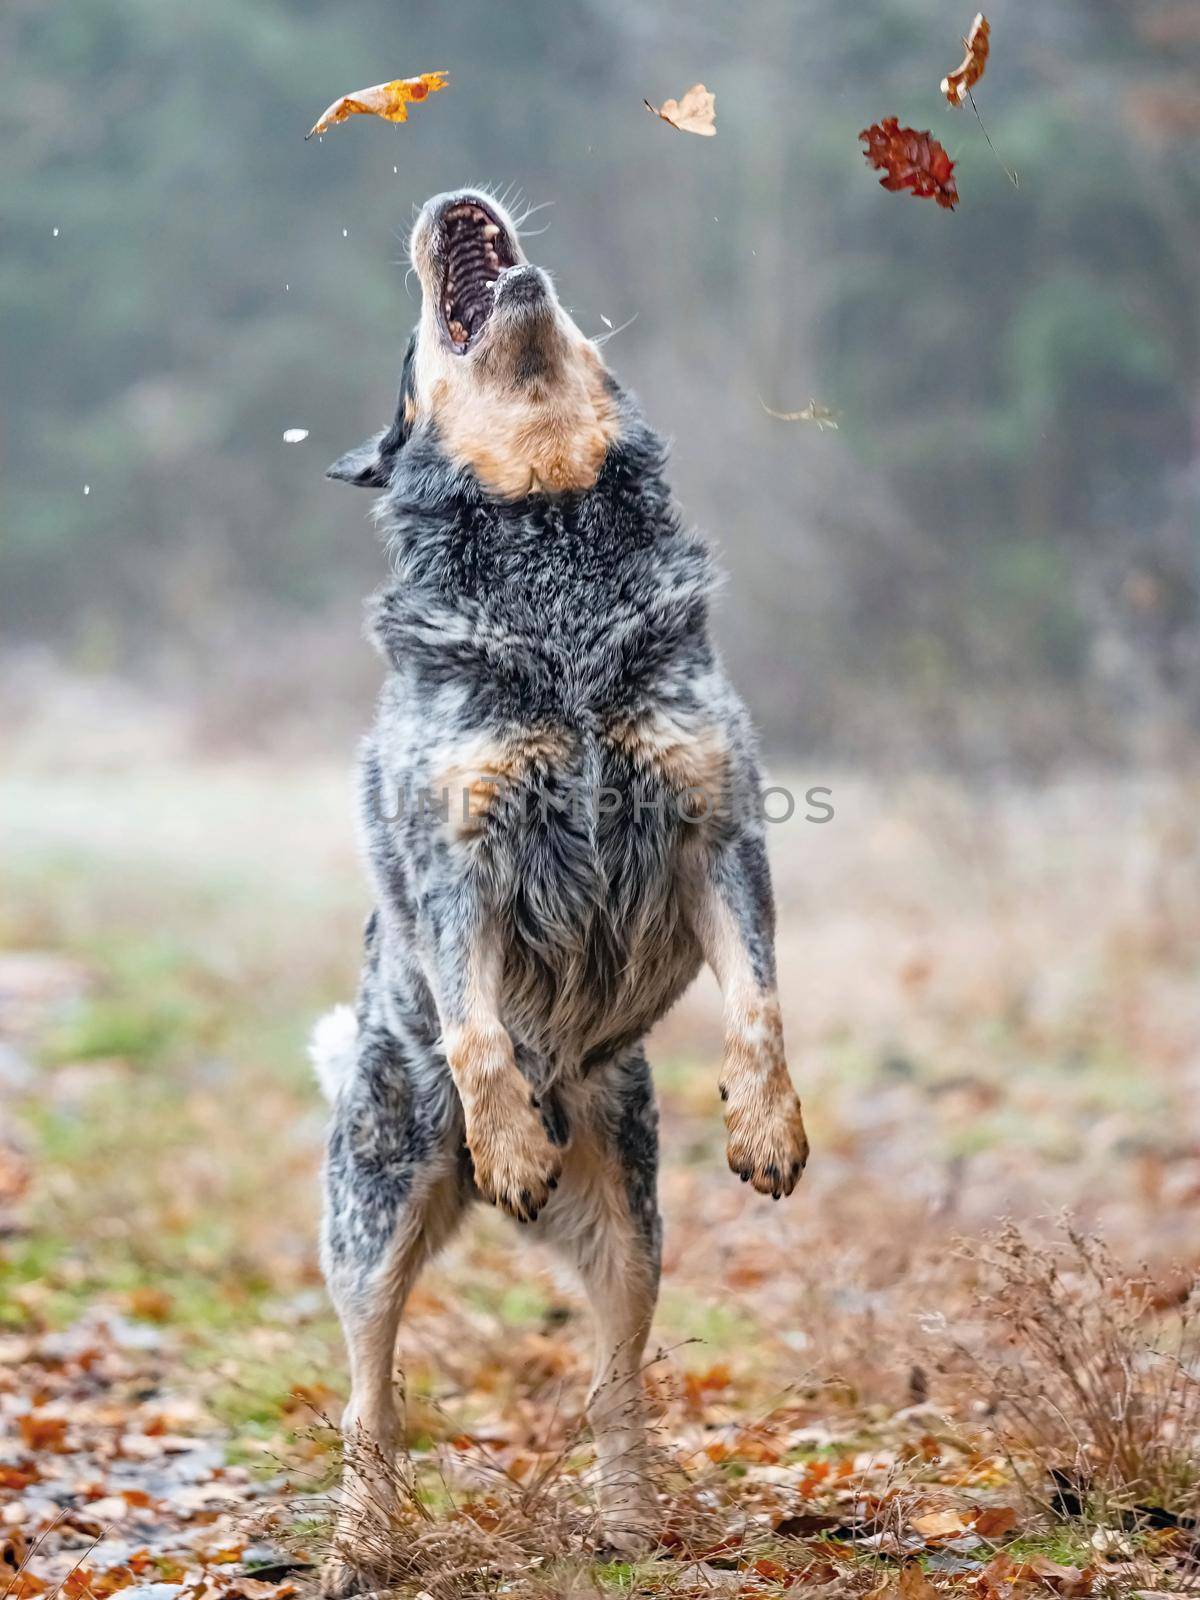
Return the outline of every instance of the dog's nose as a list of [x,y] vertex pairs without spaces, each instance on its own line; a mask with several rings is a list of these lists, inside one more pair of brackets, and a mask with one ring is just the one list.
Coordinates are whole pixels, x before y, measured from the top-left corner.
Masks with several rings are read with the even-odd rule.
[[549,279],[541,269],[531,263],[521,263],[502,272],[495,284],[494,297],[496,307],[507,306],[534,305],[551,297],[551,289]]

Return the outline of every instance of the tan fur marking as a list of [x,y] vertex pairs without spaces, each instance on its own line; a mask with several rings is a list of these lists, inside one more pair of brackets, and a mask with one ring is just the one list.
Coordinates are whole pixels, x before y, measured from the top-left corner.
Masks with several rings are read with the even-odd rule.
[[404,399],[403,413],[406,424],[411,425],[415,419],[417,414],[417,408],[414,400],[411,395],[406,395]]
[[473,838],[482,833],[486,819],[506,787],[512,788],[566,760],[572,744],[563,731],[523,729],[500,739],[479,739],[449,751],[429,786],[434,799],[439,802],[444,791],[449,797],[449,825],[456,838]]
[[431,409],[447,453],[457,464],[469,468],[493,494],[512,500],[536,492],[558,493],[585,489],[595,483],[607,451],[618,431],[617,411],[591,349],[582,342],[570,344],[558,371],[547,386],[495,388],[471,383],[451,398],[449,383],[434,386]]
[[728,761],[728,748],[722,730],[709,724],[692,730],[657,710],[642,717],[615,724],[609,729],[610,742],[636,765],[656,772],[668,787],[679,793],[690,790],[697,791],[691,813],[700,817],[718,812],[724,794]]

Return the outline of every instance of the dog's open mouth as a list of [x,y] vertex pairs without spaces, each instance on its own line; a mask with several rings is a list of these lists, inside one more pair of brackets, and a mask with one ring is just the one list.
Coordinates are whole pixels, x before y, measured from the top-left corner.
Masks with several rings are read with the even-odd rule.
[[516,264],[515,246],[507,230],[483,205],[466,201],[450,208],[442,218],[444,266],[440,307],[443,326],[454,350],[462,355],[468,351],[488,321],[494,305],[494,284],[499,275]]

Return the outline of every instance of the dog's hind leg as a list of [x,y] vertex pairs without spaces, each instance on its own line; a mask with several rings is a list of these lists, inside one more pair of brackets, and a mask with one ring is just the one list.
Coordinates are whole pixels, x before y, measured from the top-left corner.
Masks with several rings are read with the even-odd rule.
[[590,1301],[595,1323],[596,1359],[587,1412],[597,1451],[597,1485],[604,1543],[621,1554],[634,1555],[653,1547],[658,1531],[655,1496],[650,1485],[642,1373],[644,1351],[657,1299],[660,1268],[661,1226],[657,1208],[657,1114],[648,1064],[639,1048],[627,1062],[604,1069],[608,1081],[596,1084],[591,1118],[573,1130],[560,1185],[542,1220],[544,1235],[576,1268]]
[[389,1521],[404,1474],[396,1454],[403,1438],[393,1376],[396,1337],[404,1303],[423,1264],[449,1238],[465,1207],[471,1187],[463,1158],[461,1114],[444,1068],[434,1056],[417,1061],[386,1030],[368,1028],[358,1036],[356,1061],[336,1095],[325,1168],[326,1205],[322,1265],[342,1324],[349,1354],[351,1394],[342,1419],[345,1460],[334,1548],[322,1574],[323,1593],[339,1599],[387,1580]]

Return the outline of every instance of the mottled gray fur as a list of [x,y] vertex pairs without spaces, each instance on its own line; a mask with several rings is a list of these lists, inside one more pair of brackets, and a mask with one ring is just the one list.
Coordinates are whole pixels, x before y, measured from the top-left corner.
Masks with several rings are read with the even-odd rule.
[[[428,306],[410,348],[393,428],[336,464],[330,475],[382,489],[377,511],[395,574],[373,603],[370,629],[388,667],[374,728],[361,751],[361,825],[375,893],[357,1006],[322,1023],[313,1050],[333,1110],[325,1172],[324,1268],[350,1344],[353,1390],[345,1424],[390,1449],[400,1438],[391,1403],[393,1347],[403,1300],[419,1268],[480,1196],[475,1174],[485,1145],[506,1130],[471,1127],[516,1066],[545,1131],[511,1155],[530,1181],[491,1178],[483,1191],[557,1247],[579,1271],[601,1318],[593,1420],[600,1446],[606,1538],[625,1549],[654,1537],[646,1488],[637,1374],[657,1288],[661,1231],[656,1202],[657,1112],[642,1039],[709,958],[726,990],[745,1085],[726,1074],[763,1150],[734,1162],[765,1193],[791,1192],[804,1152],[773,1137],[767,1111],[757,1126],[757,1074],[775,1084],[755,1006],[773,1004],[772,906],[751,727],[708,638],[713,571],[707,546],[684,528],[663,478],[663,446],[599,361],[612,432],[594,483],[564,492],[501,497],[444,446],[446,391],[425,340],[441,337],[443,362],[480,363],[480,382],[505,385],[498,407],[532,403],[556,382],[555,369],[528,358],[542,334],[569,322],[541,273],[509,313],[502,292],[471,350],[461,353],[432,315],[452,298],[439,232],[444,217],[493,218],[515,259],[512,275],[528,272],[511,222],[489,198],[466,193],[429,202],[417,263]],[[326,1590],[345,1594],[364,1580],[346,1517]],[[503,335],[519,356],[511,371],[481,361]]]

